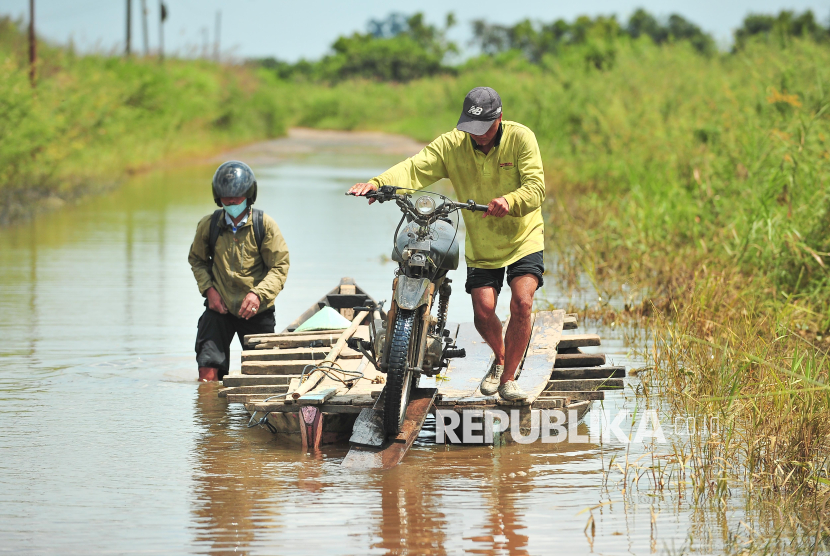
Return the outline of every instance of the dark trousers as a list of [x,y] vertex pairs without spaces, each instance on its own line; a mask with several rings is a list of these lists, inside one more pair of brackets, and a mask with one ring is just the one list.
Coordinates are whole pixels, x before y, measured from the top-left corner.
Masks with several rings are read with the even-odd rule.
[[236,317],[229,313],[221,314],[206,308],[198,323],[197,337],[195,348],[198,367],[217,368],[220,381],[228,373],[230,362],[230,345],[236,333],[243,349],[248,349],[243,342],[244,336],[250,334],[274,333],[275,327],[275,316],[273,310],[258,314],[248,320]]

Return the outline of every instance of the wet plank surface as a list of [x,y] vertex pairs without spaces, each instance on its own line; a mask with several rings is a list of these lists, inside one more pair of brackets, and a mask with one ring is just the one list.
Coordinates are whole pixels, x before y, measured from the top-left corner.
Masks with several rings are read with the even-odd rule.
[[[439,393],[445,398],[459,399],[472,397],[476,395],[480,383],[493,361],[493,352],[489,346],[478,333],[473,323],[462,323],[459,327],[456,339],[457,346],[466,350],[467,356],[462,359],[454,359],[447,370],[443,373],[446,379],[438,384]],[[535,313],[531,318],[535,318]]]
[[558,345],[562,336],[565,314],[563,310],[538,312],[534,321],[529,344],[520,375],[517,381],[518,385],[528,394],[527,403],[532,403],[546,387],[556,360]]
[[431,388],[414,388],[412,392],[401,433],[395,437],[387,438],[384,444],[379,448],[360,445],[353,445],[341,464],[344,467],[359,470],[382,469],[389,469],[398,465],[417,437],[437,393],[437,389]]

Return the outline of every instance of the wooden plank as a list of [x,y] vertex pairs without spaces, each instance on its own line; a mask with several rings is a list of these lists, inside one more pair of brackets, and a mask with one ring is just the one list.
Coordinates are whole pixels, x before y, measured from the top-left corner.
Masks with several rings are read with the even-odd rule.
[[558,345],[563,348],[599,346],[600,344],[600,337],[596,334],[573,334],[569,335],[562,335]]
[[369,407],[373,406],[375,402],[375,398],[368,394],[366,395],[357,395],[353,397],[352,401],[352,405],[356,406]]
[[466,350],[466,357],[452,360],[448,369],[441,374],[446,378],[437,384],[440,393],[445,397],[462,398],[474,395],[480,383],[490,366],[493,355],[491,348],[484,341],[476,330],[473,323],[464,323],[459,326],[456,341],[457,346]]
[[600,390],[607,390],[620,389],[624,388],[624,380],[619,378],[610,378],[606,379],[593,379],[571,380],[548,380],[545,390],[552,392],[560,392]]
[[299,360],[295,361],[290,360],[286,361],[247,361],[242,363],[241,368],[242,374],[249,375],[300,375],[306,367],[313,363],[308,360]]
[[219,391],[219,397],[226,397],[231,394],[259,394],[263,395],[285,393],[288,391],[288,387],[287,383],[282,385],[266,385],[244,386],[225,388]]
[[406,410],[405,421],[402,427],[402,432],[396,438],[387,439],[381,448],[357,445],[353,445],[341,464],[345,467],[355,469],[389,469],[399,464],[416,438],[430,409],[437,394],[437,388],[416,388],[412,390],[409,404]]
[[528,397],[524,403],[531,404],[545,388],[551,374],[557,354],[556,349],[560,341],[565,313],[561,310],[545,311],[537,313],[531,333],[529,345],[522,368],[522,372],[517,380],[518,386],[527,393]]
[[532,403],[532,409],[560,409],[571,402],[569,397],[556,397],[540,396]]
[[621,378],[626,376],[626,371],[624,366],[608,366],[606,367],[586,367],[564,368],[555,368],[549,377],[553,380],[576,379],[613,378]]
[[498,396],[486,396],[481,395],[477,396],[473,396],[455,399],[455,405],[460,406],[492,405],[494,405],[502,401]]
[[291,379],[300,375],[253,375],[229,374],[224,377],[223,384],[226,387],[248,386],[265,385],[288,385]]
[[[342,295],[356,295],[356,285],[352,284],[341,284],[339,292]],[[350,321],[354,318],[354,312],[353,308],[342,308],[338,311],[346,318]],[[356,306],[356,304],[352,306]]]
[[355,396],[351,395],[339,395],[335,394],[335,395],[325,402],[327,404],[340,405],[351,405],[352,401]]
[[255,345],[287,339],[294,339],[306,337],[315,338],[326,338],[333,335],[337,337],[343,330],[317,330],[313,331],[308,331],[290,332],[247,335],[244,336],[244,341],[246,345]]
[[270,398],[274,398],[270,401],[278,401],[284,399],[285,393],[271,393],[267,394],[257,393],[231,393],[226,396],[227,403],[240,403],[245,404],[253,402],[263,401]]
[[248,344],[255,345],[255,349],[259,350],[263,349],[286,348],[315,347],[330,347],[337,339],[337,334],[330,333],[324,336],[319,336],[301,335],[289,338],[279,338],[262,342],[257,344]]
[[327,401],[335,395],[337,391],[337,388],[328,388],[321,391],[310,392],[297,398],[297,403],[300,405],[321,405]]
[[[262,398],[245,401],[245,407],[248,412],[258,411],[258,412],[297,413],[302,406],[299,406],[295,403],[288,404],[279,399],[276,399],[266,402]],[[317,407],[325,413],[359,414],[362,408],[359,406],[327,403]]]
[[591,367],[605,365],[606,361],[605,354],[566,353],[560,353],[557,354],[554,366],[556,368],[583,367]]
[[[326,348],[286,348],[283,349],[244,350],[241,358],[243,362],[250,361],[298,360],[322,361],[330,350]],[[361,352],[347,348],[340,353],[340,358],[345,359],[362,358]]]
[[563,321],[563,330],[573,330],[578,328],[578,318],[577,314],[566,314]]
[[[596,391],[568,391],[566,395],[574,401],[585,400],[605,400],[605,392],[601,390]],[[559,396],[563,394],[560,392],[543,392],[542,396]]]

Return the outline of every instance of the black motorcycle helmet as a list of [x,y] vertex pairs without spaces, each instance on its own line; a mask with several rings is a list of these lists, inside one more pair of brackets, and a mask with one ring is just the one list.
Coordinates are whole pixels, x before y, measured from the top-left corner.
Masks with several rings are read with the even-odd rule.
[[246,196],[249,206],[254,204],[257,196],[257,183],[253,172],[247,164],[239,161],[228,161],[219,166],[214,175],[212,183],[213,196],[217,206],[222,207],[221,200],[222,197],[235,197]]

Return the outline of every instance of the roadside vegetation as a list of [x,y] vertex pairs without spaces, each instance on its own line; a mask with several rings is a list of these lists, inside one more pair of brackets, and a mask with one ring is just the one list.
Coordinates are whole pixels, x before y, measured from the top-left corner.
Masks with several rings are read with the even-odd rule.
[[[737,482],[763,497],[782,495],[799,505],[808,500],[821,519],[805,526],[820,537],[827,509],[830,405],[828,350],[830,345],[830,198],[826,182],[830,163],[830,53],[827,30],[810,13],[747,17],[730,52],[718,52],[709,38],[679,19],[660,22],[641,12],[624,26],[609,18],[576,20],[554,41],[556,25],[525,23],[512,27],[479,26],[477,38],[487,53],[456,68],[456,75],[436,75],[401,84],[370,80],[325,84],[306,77],[282,83],[296,101],[293,111],[298,124],[323,128],[388,130],[428,140],[454,126],[462,96],[475,85],[490,84],[502,94],[506,116],[534,129],[546,160],[550,246],[559,254],[557,277],[575,288],[579,275],[588,275],[601,300],[591,311],[610,321],[646,318],[652,334],[648,369],[642,372],[644,392],[661,397],[672,414],[720,420],[720,435],[698,437],[678,448],[677,459],[699,495],[723,501]],[[619,299],[624,310],[611,309]]]
[[717,418],[729,428],[686,449],[681,461],[702,492],[725,497],[731,480],[756,486],[759,493],[779,492],[795,500],[812,500],[823,515],[827,500],[830,412],[827,353],[830,348],[830,113],[830,33],[810,12],[747,16],[730,52],[718,51],[711,37],[679,15],[661,21],[640,9],[626,23],[607,17],[502,26],[475,21],[475,40],[481,55],[453,65],[458,48],[445,37],[455,18],[435,27],[419,16],[394,16],[371,23],[368,33],[339,38],[323,60],[290,64],[270,58],[230,67],[199,61],[126,60],[105,56],[75,56],[71,50],[46,46],[35,92],[27,82],[23,39],[15,23],[5,19],[0,37],[0,180],[0,187],[15,199],[34,191],[61,191],[147,166],[152,162],[284,133],[286,126],[390,131],[427,141],[454,126],[464,93],[483,83],[501,92],[506,117],[528,125],[536,133],[547,166],[549,245],[559,254],[555,274],[561,283],[574,288],[580,275],[589,277],[601,300],[592,312],[610,321],[647,319],[654,338],[649,351],[649,369],[641,374],[646,393],[658,393],[674,413]]
[[0,190],[4,198],[0,206],[0,224],[27,217],[32,212],[118,183],[128,173],[142,170],[157,162],[199,157],[242,142],[285,134],[285,113],[279,107],[279,99],[268,89],[269,77],[257,78],[251,68],[219,65],[202,61],[166,60],[163,65],[154,59],[129,59],[104,55],[76,55],[71,48],[59,48],[43,42],[38,43],[37,87],[33,89],[29,82],[27,40],[20,22],[0,18]]

